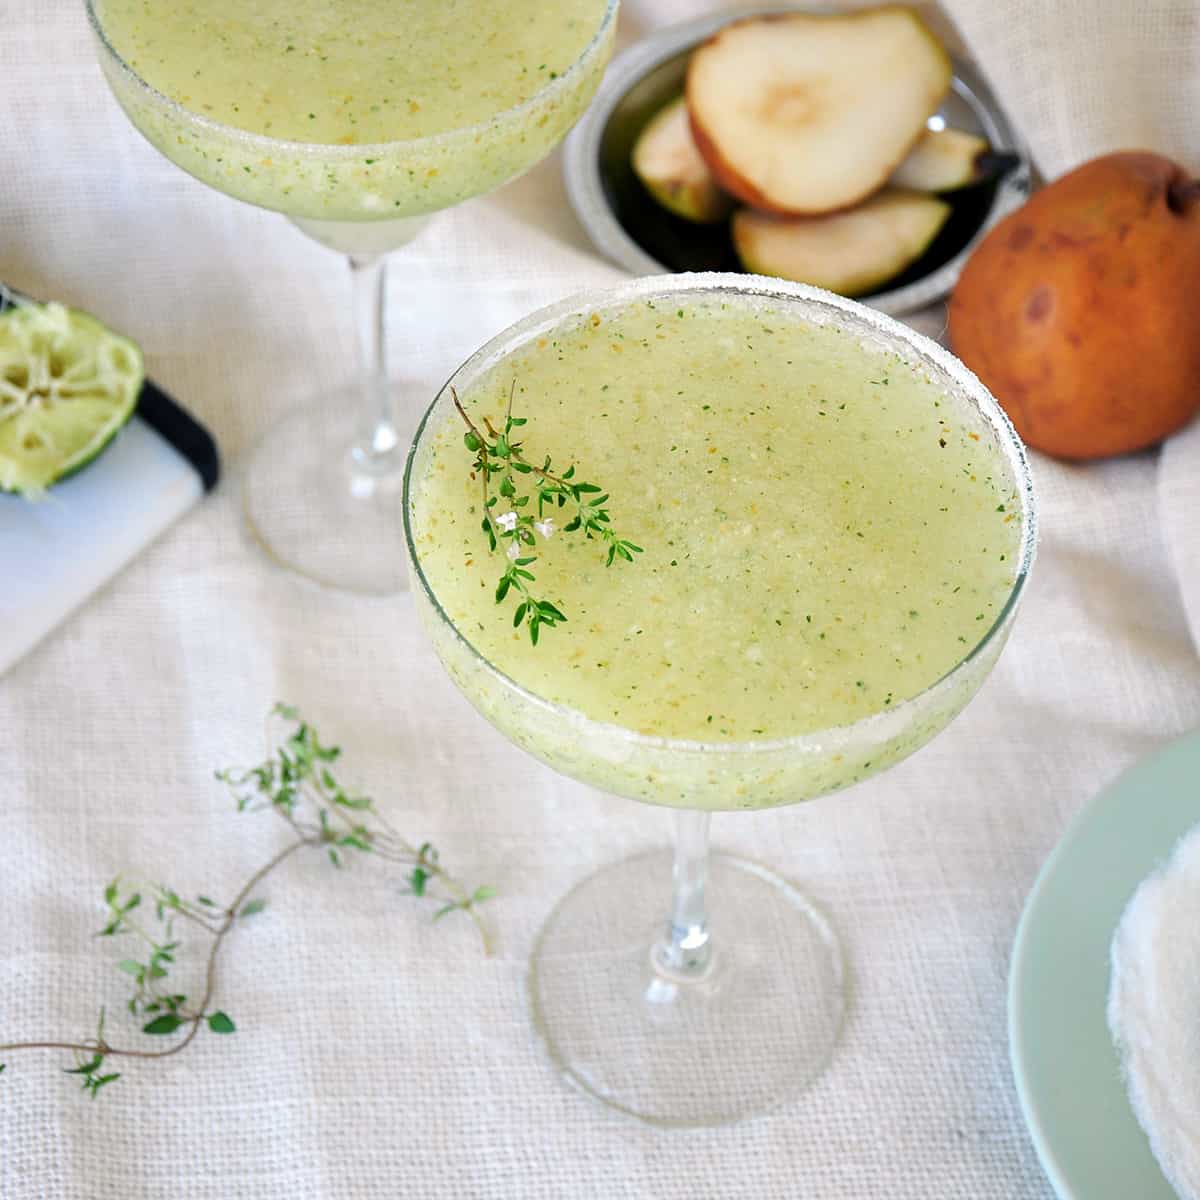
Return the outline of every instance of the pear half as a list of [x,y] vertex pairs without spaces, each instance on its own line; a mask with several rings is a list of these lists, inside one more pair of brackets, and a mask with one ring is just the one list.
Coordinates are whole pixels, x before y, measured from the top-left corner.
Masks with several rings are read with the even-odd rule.
[[687,67],[686,98],[696,144],[721,187],[752,207],[789,215],[815,215],[853,206],[881,187],[913,146],[949,89],[953,70],[944,49],[915,13],[904,7],[890,6],[840,16],[794,12],[747,18],[725,26],[694,52]]
[[979,181],[981,176],[980,166],[989,150],[989,143],[984,137],[951,128],[926,130],[890,178],[890,186],[928,192],[945,192],[955,190]]
[[820,217],[782,217],[748,209],[738,210],[732,221],[733,241],[740,261],[747,271],[815,285],[848,296],[867,294],[917,261],[935,238],[952,211],[947,203],[927,193],[887,189],[851,210]]
[[635,173],[656,201],[669,211],[687,220],[699,223],[716,223],[727,217],[735,205],[734,199],[721,189],[695,143],[690,126],[685,100],[681,97],[660,110],[647,124],[637,139],[632,154],[632,166]]

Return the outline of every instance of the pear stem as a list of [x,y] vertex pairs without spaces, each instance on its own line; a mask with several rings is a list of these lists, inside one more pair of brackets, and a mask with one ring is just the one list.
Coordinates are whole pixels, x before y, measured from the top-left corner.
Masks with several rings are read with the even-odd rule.
[[1200,179],[1189,179],[1181,173],[1168,185],[1166,197],[1168,208],[1177,215],[1184,216],[1188,215],[1193,205],[1200,200]]

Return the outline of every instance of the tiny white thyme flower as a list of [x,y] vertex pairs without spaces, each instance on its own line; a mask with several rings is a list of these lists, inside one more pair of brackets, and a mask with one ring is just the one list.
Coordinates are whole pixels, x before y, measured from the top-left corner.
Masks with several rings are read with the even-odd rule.
[[555,531],[554,519],[549,517],[542,520],[533,522],[533,526],[545,539],[549,539]]
[[507,557],[511,560],[515,560],[520,556],[522,552],[520,544],[514,540],[509,546],[506,552]]
[[502,514],[495,518],[496,523],[499,528],[506,532],[512,532],[515,528],[519,519],[516,511],[511,510]]

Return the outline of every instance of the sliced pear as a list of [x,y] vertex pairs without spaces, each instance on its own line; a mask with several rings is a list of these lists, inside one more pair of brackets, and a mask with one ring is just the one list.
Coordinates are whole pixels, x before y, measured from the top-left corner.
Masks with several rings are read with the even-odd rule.
[[748,209],[739,210],[732,219],[733,242],[740,260],[748,271],[816,285],[848,296],[867,294],[914,263],[931,244],[950,214],[950,204],[926,193],[890,189],[882,191],[854,209],[819,217],[783,217]]
[[632,165],[635,173],[657,202],[672,213],[696,223],[715,223],[727,217],[735,205],[734,199],[721,189],[695,143],[691,130],[685,100],[681,97],[662,109],[651,119],[637,139],[632,154]]
[[854,205],[882,186],[911,148],[948,91],[953,70],[943,47],[912,10],[894,6],[832,16],[796,12],[746,18],[723,28],[694,52],[688,64],[686,96],[695,141],[721,187],[753,207],[790,215],[825,213]]
[[890,186],[928,192],[947,192],[979,182],[981,161],[988,152],[989,144],[986,138],[951,128],[937,130],[926,129],[888,181]]

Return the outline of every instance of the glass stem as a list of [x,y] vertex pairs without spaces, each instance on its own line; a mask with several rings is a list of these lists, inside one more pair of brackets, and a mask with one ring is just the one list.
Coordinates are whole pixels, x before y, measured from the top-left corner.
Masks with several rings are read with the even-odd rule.
[[676,839],[674,859],[672,913],[666,936],[656,949],[655,958],[659,970],[681,981],[703,978],[711,968],[712,950],[705,895],[708,869],[710,813],[693,810],[682,810],[677,813]]
[[362,397],[362,439],[353,447],[352,457],[358,470],[375,478],[399,472],[402,466],[395,407],[389,383],[386,356],[385,290],[386,278],[386,259],[383,255],[352,256],[348,259],[351,273],[354,317],[359,349],[359,368]]

